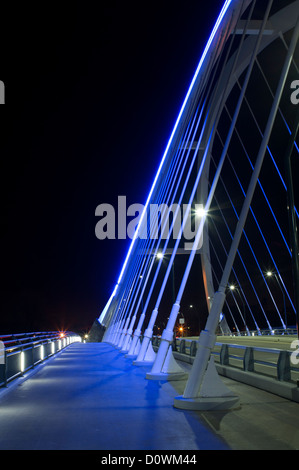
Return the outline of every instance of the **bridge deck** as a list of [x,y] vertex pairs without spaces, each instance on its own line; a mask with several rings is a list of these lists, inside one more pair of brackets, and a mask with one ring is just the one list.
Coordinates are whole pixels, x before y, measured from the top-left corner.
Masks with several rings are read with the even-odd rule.
[[0,392],[0,449],[53,450],[67,449],[94,450],[187,450],[210,449],[299,449],[299,404],[284,399],[224,378],[225,383],[240,396],[240,408],[226,412],[200,412],[173,409],[173,398],[183,392],[185,381],[169,383],[144,379],[147,368],[135,366],[119,352],[109,345],[100,343],[74,343],[31,373],[28,378],[15,381],[8,389]]

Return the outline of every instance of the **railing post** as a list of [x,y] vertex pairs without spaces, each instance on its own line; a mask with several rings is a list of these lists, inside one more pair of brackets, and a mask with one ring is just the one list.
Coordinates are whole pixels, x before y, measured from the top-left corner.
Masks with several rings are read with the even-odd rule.
[[177,351],[178,350],[177,345],[176,337],[175,332],[173,336],[172,349],[173,351]]
[[[1,373],[0,377],[2,385],[0,385],[2,387],[7,387],[7,352],[5,348],[3,353],[4,357],[4,362],[0,364],[0,369]],[[3,383],[2,381],[3,379]]]
[[253,372],[254,370],[254,351],[252,347],[246,347],[243,360],[243,370]]
[[222,344],[220,354],[220,364],[223,365],[228,365],[229,363],[229,358],[228,345],[226,344]]
[[277,377],[279,381],[290,381],[291,377],[290,362],[290,353],[287,351],[280,351],[280,352],[277,364]]
[[20,369],[21,377],[25,376],[24,375],[25,367],[25,358],[24,349],[25,348],[21,347],[20,352]]
[[186,347],[185,340],[181,340],[180,343],[179,348],[179,352],[183,354],[185,354],[186,350]]
[[[34,365],[34,346],[32,343],[31,348],[31,366],[33,369]],[[29,347],[28,349],[28,363],[29,361]]]
[[7,361],[8,359],[7,352],[5,349],[5,362],[4,377],[4,386],[7,387]]
[[193,357],[196,355],[197,347],[197,341],[193,341],[191,342],[190,351],[190,356]]

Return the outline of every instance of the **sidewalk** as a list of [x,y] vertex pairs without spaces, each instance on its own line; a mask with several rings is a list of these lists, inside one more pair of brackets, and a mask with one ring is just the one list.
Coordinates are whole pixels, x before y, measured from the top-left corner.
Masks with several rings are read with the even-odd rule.
[[0,449],[53,450],[180,450],[273,449],[299,449],[299,404],[225,378],[224,383],[240,396],[240,405],[237,409],[226,412],[199,412],[178,410],[173,407],[173,398],[183,393],[185,382],[167,382],[146,380],[145,375],[149,368],[133,366],[132,361],[111,346],[103,343],[74,343],[38,368],[26,379],[12,382],[8,390],[0,391]]

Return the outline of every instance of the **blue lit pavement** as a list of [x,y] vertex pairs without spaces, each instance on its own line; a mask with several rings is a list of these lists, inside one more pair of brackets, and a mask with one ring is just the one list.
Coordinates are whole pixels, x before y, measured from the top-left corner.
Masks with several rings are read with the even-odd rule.
[[145,380],[146,369],[133,366],[132,361],[124,358],[123,354],[106,344],[96,343],[74,343],[48,362],[27,380],[16,386],[0,400],[0,449],[91,449],[95,450],[182,449],[206,449],[210,448],[225,449],[226,445],[203,425],[192,413],[179,412],[173,408],[172,402],[177,393],[170,384]]
[[107,343],[74,343],[38,368],[26,379],[17,380],[0,393],[0,449],[15,450],[209,450],[242,449],[299,449],[299,433],[297,427],[299,415],[299,404],[281,398],[227,379],[224,380],[240,397],[240,408],[226,412],[199,412],[178,410],[173,407],[173,399],[184,391],[185,381],[173,382],[152,381],[145,378],[148,368],[133,366],[132,361]]

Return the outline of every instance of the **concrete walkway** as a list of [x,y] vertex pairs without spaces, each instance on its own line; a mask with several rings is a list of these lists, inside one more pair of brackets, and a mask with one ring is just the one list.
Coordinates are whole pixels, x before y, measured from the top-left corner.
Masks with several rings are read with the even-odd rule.
[[144,378],[149,368],[133,366],[132,361],[109,345],[101,343],[74,343],[36,369],[24,379],[17,379],[5,390],[0,391],[0,449],[17,450],[181,450],[277,449],[299,449],[299,404],[284,399],[225,378],[224,383],[240,396],[240,407],[228,412],[201,412],[177,410],[173,406],[174,397],[182,394],[186,381],[174,382],[151,381]]

